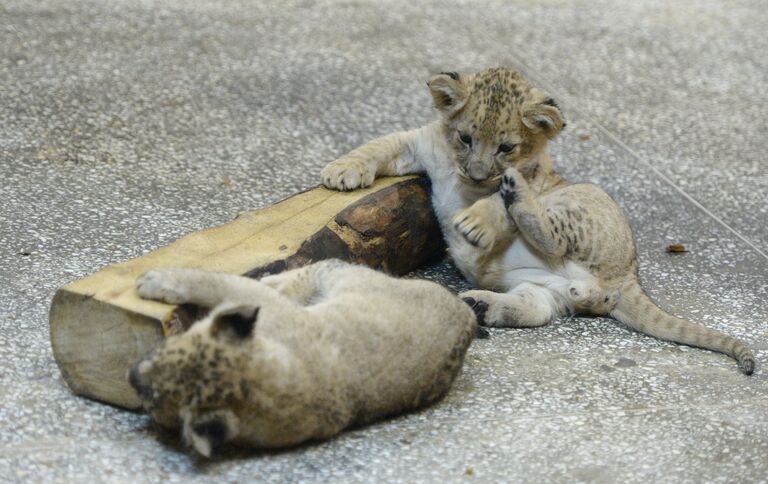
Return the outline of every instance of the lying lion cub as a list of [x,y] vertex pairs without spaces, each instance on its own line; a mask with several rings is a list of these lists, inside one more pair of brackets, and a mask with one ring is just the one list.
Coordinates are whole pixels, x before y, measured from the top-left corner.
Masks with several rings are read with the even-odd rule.
[[149,414],[162,426],[181,426],[185,442],[207,458],[216,447],[226,442],[263,447],[281,447],[333,436],[349,426],[361,424],[432,403],[445,395],[459,370],[476,329],[476,317],[472,309],[447,290],[434,283],[417,280],[399,280],[367,268],[331,260],[257,280],[191,269],[155,269],[137,279],[139,296],[173,304],[190,303],[212,308],[209,314],[183,334],[168,338],[163,346],[135,364],[128,376]]

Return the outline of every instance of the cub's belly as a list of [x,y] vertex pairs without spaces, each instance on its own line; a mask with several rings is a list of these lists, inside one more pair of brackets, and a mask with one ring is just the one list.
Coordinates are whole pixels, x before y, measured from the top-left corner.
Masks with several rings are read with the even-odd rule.
[[501,292],[508,292],[525,283],[538,285],[551,290],[553,294],[557,295],[567,300],[569,289],[575,281],[582,281],[591,284],[597,284],[597,279],[585,268],[573,262],[567,262],[555,264],[541,257],[528,246],[523,239],[518,237],[507,250],[499,254],[495,258],[479,257],[472,259],[464,258],[459,262],[458,254],[460,241],[453,239],[457,245],[451,248],[451,252],[457,265],[468,280],[474,285],[480,288]]
[[481,191],[469,191],[453,178],[445,179],[434,177],[433,181],[431,201],[453,260],[466,279],[476,287],[503,292],[507,292],[524,283],[531,283],[547,287],[559,294],[565,294],[570,283],[577,280],[594,281],[594,277],[587,269],[573,262],[553,264],[533,251],[519,235],[506,250],[491,257],[481,252],[478,248],[470,246],[466,240],[453,228],[452,221],[454,215],[460,210],[469,206],[478,199],[489,194]]
[[566,297],[570,286],[577,281],[582,281],[591,284],[597,284],[597,278],[586,268],[577,263],[569,261],[553,262],[538,255],[522,238],[518,237],[503,255],[502,266],[505,273],[504,280],[507,292],[524,283],[532,283],[548,288],[557,294]]

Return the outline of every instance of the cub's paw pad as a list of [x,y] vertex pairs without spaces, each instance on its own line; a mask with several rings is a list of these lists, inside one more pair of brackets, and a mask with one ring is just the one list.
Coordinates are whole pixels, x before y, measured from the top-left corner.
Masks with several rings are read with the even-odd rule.
[[171,304],[179,304],[185,302],[185,297],[177,290],[177,278],[172,270],[155,269],[148,272],[139,277],[136,282],[136,288],[139,296],[145,299],[150,299],[162,301]]
[[475,312],[477,319],[478,325],[485,325],[485,316],[489,306],[486,302],[477,300],[471,297],[465,297],[461,299]]
[[509,170],[507,170],[502,177],[500,189],[500,194],[507,208],[518,200],[516,176]]

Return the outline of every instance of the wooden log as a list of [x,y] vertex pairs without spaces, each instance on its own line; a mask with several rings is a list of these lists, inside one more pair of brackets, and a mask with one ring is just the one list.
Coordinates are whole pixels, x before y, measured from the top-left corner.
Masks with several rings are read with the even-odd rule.
[[140,402],[125,378],[130,365],[159,344],[165,337],[183,330],[201,314],[199,308],[171,306],[138,298],[134,288],[135,278],[154,267],[189,267],[258,277],[332,257],[364,264],[400,276],[444,255],[445,247],[429,201],[427,179],[419,177],[383,178],[368,189],[344,193],[318,188],[298,194],[267,208],[242,214],[230,223],[190,234],[167,246],[135,259],[107,267],[92,275],[66,285],[55,293],[50,310],[50,332],[54,356],[67,384],[77,394],[128,408],[137,408]]

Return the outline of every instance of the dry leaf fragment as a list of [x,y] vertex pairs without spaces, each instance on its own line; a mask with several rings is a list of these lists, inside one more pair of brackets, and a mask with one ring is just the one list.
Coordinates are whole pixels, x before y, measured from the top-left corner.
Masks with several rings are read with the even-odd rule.
[[681,244],[672,244],[668,246],[667,245],[666,252],[671,253],[683,253],[688,252],[688,251],[685,245]]
[[591,136],[592,135],[584,133],[586,134],[580,134],[579,136],[579,140],[583,141],[587,141],[591,139]]
[[226,175],[224,175],[222,180],[222,184],[227,187],[231,186],[232,182],[232,180],[230,176]]

